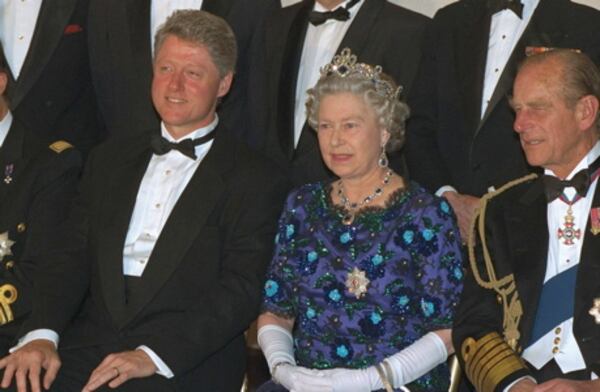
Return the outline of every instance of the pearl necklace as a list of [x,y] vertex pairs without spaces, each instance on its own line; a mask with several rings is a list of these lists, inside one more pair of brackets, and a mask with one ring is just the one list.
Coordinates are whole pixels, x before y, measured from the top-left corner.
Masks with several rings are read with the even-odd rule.
[[350,225],[353,221],[357,210],[370,203],[376,198],[382,195],[384,188],[388,185],[393,174],[392,170],[388,169],[385,175],[381,186],[377,187],[374,192],[367,196],[360,202],[350,202],[344,191],[343,183],[341,178],[339,182],[337,194],[347,212],[342,219],[342,223],[345,225]]

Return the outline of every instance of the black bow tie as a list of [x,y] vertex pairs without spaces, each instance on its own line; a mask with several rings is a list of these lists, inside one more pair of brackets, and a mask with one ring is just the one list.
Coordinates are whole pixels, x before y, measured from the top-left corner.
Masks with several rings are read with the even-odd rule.
[[201,137],[194,139],[185,139],[177,143],[169,141],[159,134],[153,134],[150,143],[153,152],[158,155],[163,155],[174,149],[186,156],[194,160],[197,158],[195,151],[195,147],[211,140],[215,137],[215,132],[214,128],[211,132]]
[[576,189],[578,195],[582,197],[586,196],[590,183],[590,175],[588,169],[583,169],[576,174],[571,180],[560,180],[559,178],[549,175],[544,175],[543,179],[545,187],[545,193],[548,202],[551,202],[560,196],[566,187],[572,187]]
[[523,5],[520,0],[488,0],[488,6],[490,11],[492,15],[503,10],[508,9],[512,11],[520,18],[522,18],[523,9]]
[[309,18],[310,23],[316,26],[321,25],[329,19],[333,19],[341,21],[345,21],[349,20],[350,16],[349,10],[360,0],[352,0],[344,7],[339,7],[332,11],[322,12],[315,11],[311,11]]

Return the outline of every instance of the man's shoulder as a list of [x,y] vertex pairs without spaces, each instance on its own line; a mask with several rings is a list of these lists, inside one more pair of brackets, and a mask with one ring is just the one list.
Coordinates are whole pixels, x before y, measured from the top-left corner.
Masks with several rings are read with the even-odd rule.
[[219,141],[226,143],[229,147],[230,157],[233,161],[234,171],[239,175],[250,175],[254,177],[273,176],[276,178],[282,176],[282,173],[277,164],[261,153],[252,149],[245,143],[228,134],[224,134],[224,135],[217,136],[223,139]]
[[480,12],[485,9],[485,1],[479,0],[459,0],[441,8],[434,14],[434,19],[437,23],[444,22],[450,23],[451,22],[457,23],[457,21],[462,21],[471,17],[476,12]]
[[380,0],[384,3],[383,8],[386,14],[387,15],[393,18],[399,18],[399,17],[417,22],[425,23],[431,19],[423,14],[413,10],[392,2],[389,0]]
[[49,142],[42,139],[22,123],[15,119],[11,128],[10,132],[17,132],[21,133],[23,142],[23,159],[29,162],[26,166],[31,170],[38,170],[42,169],[61,172],[74,167],[80,168],[82,164],[82,158],[80,153],[74,145],[64,140],[56,140]]
[[483,198],[494,209],[501,209],[509,204],[518,203],[530,203],[543,192],[543,185],[538,174],[533,173],[522,177],[517,178],[508,182],[495,190],[487,193]]

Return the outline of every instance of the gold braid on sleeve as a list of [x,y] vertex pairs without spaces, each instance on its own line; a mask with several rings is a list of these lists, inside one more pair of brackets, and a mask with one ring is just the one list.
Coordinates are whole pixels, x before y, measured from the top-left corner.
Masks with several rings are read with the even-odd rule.
[[[518,328],[523,312],[513,274],[498,278],[487,246],[485,234],[485,216],[488,201],[510,188],[536,178],[537,174],[531,174],[512,181],[495,191],[488,193],[481,198],[479,207],[471,224],[470,233],[468,240],[468,252],[470,267],[477,284],[486,289],[495,291],[503,307],[503,338],[495,331],[477,340],[468,337],[462,344],[462,352],[465,363],[465,372],[479,392],[493,392],[496,386],[503,378],[520,369],[526,368],[520,357],[515,353],[520,335]],[[475,252],[476,239],[478,235],[481,243],[485,272],[489,280],[484,280],[478,267]]]

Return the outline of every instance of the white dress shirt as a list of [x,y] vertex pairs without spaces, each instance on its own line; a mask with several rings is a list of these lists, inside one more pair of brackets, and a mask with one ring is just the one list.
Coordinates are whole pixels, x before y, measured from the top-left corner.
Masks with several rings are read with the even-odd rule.
[[[123,274],[131,276],[142,276],[156,242],[173,208],[193,175],[212,145],[212,140],[201,145],[194,147],[197,159],[193,160],[176,150],[172,150],[164,155],[153,155],[150,161],[139,188],[133,213],[131,218],[123,252]],[[215,128],[218,122],[218,116],[209,126],[197,130],[182,139],[198,138],[207,134]],[[168,141],[177,142],[166,130],[163,123],[161,125],[161,133]]]
[[6,115],[0,121],[0,146],[1,148],[7,136],[9,131],[12,124],[13,119],[12,115],[10,111],[7,111]]
[[34,32],[42,2],[42,0],[0,0],[0,41],[2,44],[6,58],[13,76],[18,79],[24,62],[29,49]]
[[154,53],[154,41],[155,35],[158,29],[175,10],[184,9],[200,9],[203,2],[202,0],[155,0],[157,1],[151,1],[151,47],[152,53]]
[[513,11],[507,9],[496,13],[492,16],[490,28],[484,83],[481,107],[481,117],[483,117],[497,84],[508,61],[530,20],[540,0],[521,0],[523,4],[523,10],[522,19],[517,16]]
[[[139,188],[127,235],[123,252],[123,275],[142,276],[155,244],[173,208],[195,172],[212,145],[212,140],[201,145],[195,147],[196,160],[191,159],[176,150],[172,150],[163,155],[153,155],[149,163]],[[10,349],[11,353],[34,339],[50,340],[58,347],[59,337],[55,331],[47,329],[38,329],[30,332],[20,339],[17,345]],[[195,131],[176,141],[161,122],[161,132],[162,136],[173,142],[190,138],[202,137],[212,131],[218,124],[218,117],[216,114],[214,121],[207,126]],[[137,348],[147,353],[157,368],[157,374],[170,378],[174,376],[172,371],[152,349],[147,346],[143,345]]]
[[[481,106],[481,117],[482,119],[502,73],[517,43],[520,39],[540,1],[538,0],[522,0],[523,6],[523,16],[521,20],[513,11],[507,9],[498,12],[493,15],[491,19],[490,30],[488,40],[488,45]],[[453,186],[449,185],[444,185],[437,190],[435,194],[440,197],[447,191],[457,192]]]
[[[320,74],[320,68],[329,63],[333,57],[356,15],[364,2],[364,0],[362,0],[349,9],[350,19],[346,21],[341,21],[333,19],[329,19],[320,25],[316,26],[309,23],[306,34],[298,73],[296,89],[294,119],[294,148],[298,143],[302,129],[306,121],[306,113],[305,106],[307,98],[307,90],[315,85],[319,78]],[[319,2],[315,2],[314,10],[320,12],[325,12],[330,10],[322,6]],[[345,7],[350,0],[346,0],[336,7]]]

